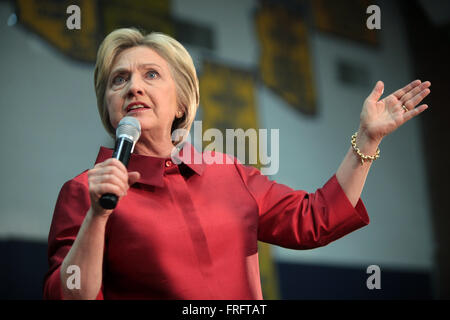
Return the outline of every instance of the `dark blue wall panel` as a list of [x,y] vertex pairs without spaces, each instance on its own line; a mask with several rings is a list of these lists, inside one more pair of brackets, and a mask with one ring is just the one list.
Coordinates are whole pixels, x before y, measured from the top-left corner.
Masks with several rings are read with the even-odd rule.
[[[281,299],[429,299],[433,298],[432,289],[432,277],[429,273],[412,272],[386,269],[381,266],[381,290],[368,290],[366,284],[366,280],[370,275],[366,273],[366,269],[342,267],[334,267],[322,265],[276,263],[278,272],[281,295]],[[0,244],[0,299],[42,299],[42,291],[43,279],[47,269],[47,244],[43,242],[38,242],[15,240],[2,240]]]

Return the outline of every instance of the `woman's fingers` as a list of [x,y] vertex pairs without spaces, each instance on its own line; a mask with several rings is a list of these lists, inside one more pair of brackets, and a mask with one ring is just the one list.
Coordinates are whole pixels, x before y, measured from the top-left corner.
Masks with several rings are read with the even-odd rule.
[[98,184],[94,184],[91,190],[96,196],[97,200],[101,198],[102,195],[110,193],[116,195],[116,196],[121,197],[125,195],[123,188],[115,184],[111,183],[102,183]]
[[428,81],[425,82],[417,86],[412,90],[405,94],[400,98],[401,102],[406,106],[406,102],[412,98],[413,98],[422,92],[429,89],[426,89],[432,84]]
[[128,179],[125,181],[120,177],[116,175],[112,174],[102,174],[104,175],[94,176],[91,181],[91,182],[100,186],[104,184],[109,184],[114,185],[120,188],[121,192],[116,195],[118,196],[124,196],[128,188]]
[[139,172],[135,171],[133,172],[129,172],[128,175],[128,183],[130,187],[132,185],[139,180],[141,176]]
[[411,98],[401,103],[404,105],[410,110],[414,108],[431,92],[430,89],[427,88],[419,92]]
[[420,106],[409,111],[404,113],[404,122],[405,122],[409,120],[418,115],[424,111],[428,108],[428,105],[424,104]]
[[104,162],[98,164],[91,170],[96,173],[95,174],[99,175],[106,174],[114,174],[120,177],[125,180],[127,179],[128,175],[127,176],[127,171],[125,167],[121,162],[116,159],[109,159]]
[[415,80],[413,81],[404,87],[394,92],[393,95],[399,100],[406,94],[413,89],[418,86],[422,82],[419,80]]
[[102,163],[98,164],[101,166],[104,167],[115,167],[126,174],[127,170],[123,163],[118,160],[114,158],[109,158],[111,159],[108,159]]
[[377,81],[377,82],[373,90],[367,98],[366,101],[378,101],[384,91],[384,83],[381,81]]
[[[124,165],[118,160],[112,158],[98,164],[92,169],[88,171],[88,176],[89,188],[92,200],[97,201],[104,193],[112,193],[120,197],[125,195],[129,187],[129,175]],[[132,174],[133,179],[139,178],[134,174]]]
[[115,176],[121,179],[122,181],[127,182],[128,178],[128,174],[127,171],[123,171],[120,169],[116,167],[112,166],[106,166],[108,167],[104,167],[99,170],[99,175],[105,175],[103,176],[111,175]]

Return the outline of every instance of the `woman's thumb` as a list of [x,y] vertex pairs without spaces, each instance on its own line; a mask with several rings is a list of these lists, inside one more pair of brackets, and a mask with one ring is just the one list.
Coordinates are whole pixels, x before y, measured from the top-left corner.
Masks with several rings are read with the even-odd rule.
[[130,186],[132,185],[139,180],[141,176],[139,172],[135,171],[131,172],[128,172],[128,182]]
[[373,90],[370,95],[369,94],[368,100],[378,101],[382,95],[384,90],[384,83],[381,81],[377,81],[377,82]]

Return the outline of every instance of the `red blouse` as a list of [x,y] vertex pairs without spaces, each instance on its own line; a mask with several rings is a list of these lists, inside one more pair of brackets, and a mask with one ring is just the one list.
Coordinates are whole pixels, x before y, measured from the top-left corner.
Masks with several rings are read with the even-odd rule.
[[[313,193],[293,189],[270,180],[256,169],[239,163],[236,159],[226,155],[210,153],[199,154],[192,145],[186,144],[196,159],[206,159],[200,164],[175,164],[169,159],[132,154],[128,167],[128,171],[140,171],[141,179],[131,187],[126,196],[121,199],[106,225],[102,287],[97,299],[262,299],[257,248],[257,240],[293,249],[308,249],[325,245],[369,223],[369,218],[361,198],[354,209],[334,175],[324,186]],[[63,185],[56,204],[48,240],[49,270],[46,275],[44,286],[44,299],[62,299],[60,265],[71,247],[90,205],[86,171]],[[231,164],[206,164],[207,156],[219,155],[231,160]],[[111,157],[113,150],[101,147],[96,162],[102,162]]]

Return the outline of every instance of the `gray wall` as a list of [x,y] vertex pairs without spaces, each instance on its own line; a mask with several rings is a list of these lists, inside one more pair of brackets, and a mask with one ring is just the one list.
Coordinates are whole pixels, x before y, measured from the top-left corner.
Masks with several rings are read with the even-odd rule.
[[[2,114],[0,127],[2,139],[0,210],[0,238],[20,238],[46,241],[57,195],[63,183],[84,170],[92,167],[100,145],[112,145],[98,118],[93,83],[93,66],[70,61],[37,37],[18,25],[9,27],[5,24],[13,9],[7,3],[0,3],[0,32],[2,43],[0,66],[3,75],[0,79]],[[261,127],[280,129],[280,170],[272,179],[295,188],[313,191],[324,184],[336,171],[349,147],[350,136],[357,130],[363,101],[377,80],[383,80],[386,86],[385,93],[390,93],[414,79],[401,11],[393,1],[380,1],[382,14],[381,46],[375,49],[322,33],[311,31],[310,36],[319,113],[315,119],[303,116],[289,107],[267,88],[259,87],[256,93],[258,102]],[[429,201],[424,173],[423,144],[418,119],[414,119],[382,141],[380,159],[375,162],[368,177],[362,196],[371,219],[371,224],[326,247],[307,251],[298,251],[276,248],[273,253],[278,261],[301,263],[325,263],[330,265],[363,266],[377,263],[381,267],[431,271],[433,267],[433,236],[431,226]],[[249,68],[258,68],[258,46],[252,16],[257,2],[249,0],[242,1],[172,0],[173,12],[177,16],[209,25],[215,31],[217,48],[213,53],[217,58]],[[353,87],[340,83],[337,77],[336,62],[341,59],[363,65],[370,73],[369,86]],[[187,46],[200,70],[201,50]]]

